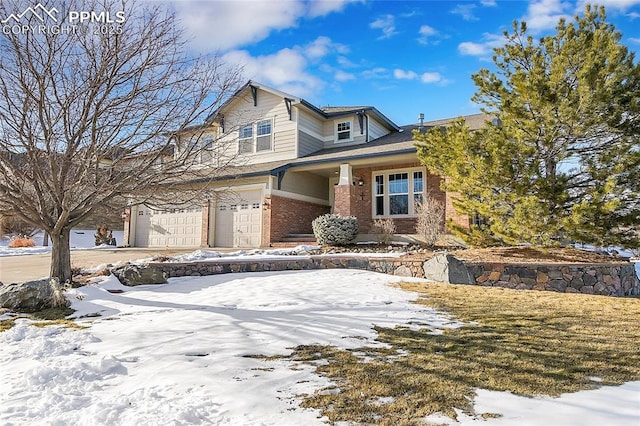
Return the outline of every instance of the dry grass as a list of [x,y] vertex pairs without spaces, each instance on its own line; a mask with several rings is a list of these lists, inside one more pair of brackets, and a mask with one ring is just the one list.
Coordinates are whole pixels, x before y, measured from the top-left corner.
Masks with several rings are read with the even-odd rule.
[[67,316],[75,312],[73,309],[66,307],[61,307],[57,308],[50,308],[30,314],[22,314],[18,317],[0,320],[0,332],[2,332],[10,329],[15,325],[15,321],[20,318],[25,318],[33,321],[29,324],[36,327],[57,326],[61,326],[66,328],[83,329],[88,328],[77,323],[72,320],[66,319]]
[[[423,424],[422,419],[431,413],[443,413],[455,419],[455,409],[482,417],[496,417],[497,413],[473,413],[474,388],[507,391],[526,396],[545,395],[556,396],[562,393],[594,388],[600,385],[618,385],[631,380],[640,380],[640,300],[608,297],[507,290],[499,288],[412,283],[402,284],[402,288],[420,293],[419,302],[446,311],[471,324],[458,329],[447,330],[441,335],[428,334],[430,330],[419,330],[378,328],[379,340],[391,346],[386,349],[366,347],[348,352],[327,346],[303,346],[296,349],[291,359],[316,365],[317,372],[332,379],[336,386],[304,397],[303,406],[320,409],[332,422],[342,421],[386,425],[404,425]],[[592,377],[601,378],[601,383],[593,382]]]
[[11,319],[0,320],[0,332],[2,332],[11,329],[15,324],[15,318],[9,318]]
[[39,321],[31,323],[33,326],[41,328],[49,326],[61,326],[65,328],[82,329],[86,329],[90,327],[80,325],[72,320],[66,319],[58,319],[56,320],[51,320]]

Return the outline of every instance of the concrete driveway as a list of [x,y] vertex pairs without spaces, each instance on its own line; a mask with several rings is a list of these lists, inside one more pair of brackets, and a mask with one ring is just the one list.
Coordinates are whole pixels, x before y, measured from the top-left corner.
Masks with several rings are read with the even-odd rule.
[[[145,248],[113,248],[115,249],[77,250],[71,250],[71,262],[73,267],[89,268],[104,264],[152,257],[158,255],[169,256],[193,252],[197,248],[157,248],[153,249]],[[50,254],[27,255],[0,257],[0,282],[6,284],[38,279],[49,275],[50,267]],[[233,251],[238,249],[211,249],[207,250],[226,251]]]

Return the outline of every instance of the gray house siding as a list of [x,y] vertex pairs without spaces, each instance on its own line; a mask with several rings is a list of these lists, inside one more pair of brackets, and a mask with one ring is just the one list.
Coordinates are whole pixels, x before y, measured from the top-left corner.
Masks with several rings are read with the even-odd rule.
[[299,158],[313,153],[325,147],[323,141],[299,129],[298,133],[299,153]]

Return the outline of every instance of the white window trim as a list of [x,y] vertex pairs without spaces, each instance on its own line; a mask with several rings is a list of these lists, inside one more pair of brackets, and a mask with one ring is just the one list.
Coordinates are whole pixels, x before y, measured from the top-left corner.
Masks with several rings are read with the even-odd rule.
[[[351,119],[347,120],[336,120],[334,123],[334,133],[335,143],[343,143],[350,142],[354,140],[354,128],[353,121],[354,120]],[[350,134],[349,135],[349,139],[341,139],[341,141],[338,137],[338,124],[349,123],[350,128],[349,129]]]
[[[248,124],[244,124],[238,127],[237,150],[238,154],[242,155],[243,154],[251,154],[255,152],[255,123]],[[241,152],[240,149],[242,143],[251,140],[252,142],[252,148],[250,152]],[[250,125],[252,130],[251,133],[251,137],[244,138],[240,137],[243,129],[249,127]]]
[[[423,199],[426,199],[427,187],[427,174],[426,167],[416,167],[412,168],[392,169],[371,171],[371,210],[372,218],[414,218],[418,216],[415,214],[414,195],[418,194],[413,191],[414,183],[414,172],[422,172],[423,176],[423,184],[422,193]],[[389,200],[389,174],[408,173],[408,197],[409,205],[408,214],[396,215],[389,214],[390,203]],[[376,215],[376,184],[375,177],[379,175],[384,176],[384,215]]]
[[[238,128],[237,147],[237,151],[239,155],[258,155],[268,153],[273,153],[275,150],[275,138],[274,125],[275,120],[272,118],[264,118],[255,121],[252,123],[243,125]],[[271,147],[267,150],[257,150],[258,128],[258,122],[269,121],[271,126],[270,127],[271,132],[270,133]],[[241,141],[247,141],[252,140],[252,150],[249,152],[240,152],[240,147]],[[240,138],[240,130],[248,126],[252,126],[252,138]]]
[[[269,118],[265,119],[259,120],[255,123],[256,128],[255,133],[255,138],[254,149],[255,153],[273,152],[274,144],[274,120]],[[268,149],[258,150],[258,138],[266,136],[267,135],[258,135],[258,123],[263,122],[268,122],[269,122],[270,133],[267,134],[270,138],[270,148]]]

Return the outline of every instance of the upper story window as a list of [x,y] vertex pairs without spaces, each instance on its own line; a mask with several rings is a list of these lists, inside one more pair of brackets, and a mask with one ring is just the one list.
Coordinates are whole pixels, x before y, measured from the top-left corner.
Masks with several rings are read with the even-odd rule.
[[243,126],[239,128],[239,142],[238,153],[253,153],[253,124]]
[[397,170],[382,172],[374,172],[373,177],[373,187],[374,200],[372,208],[372,213],[374,217],[415,216],[416,205],[423,200],[425,187],[424,182],[424,170],[411,169],[409,170]]
[[203,148],[208,150],[212,150],[214,145],[214,138],[212,137],[204,137],[202,141],[202,146]]
[[213,137],[204,137],[201,143],[203,148],[200,153],[200,162],[203,164],[207,164],[213,161],[213,157],[214,141]]
[[270,151],[272,148],[272,125],[271,120],[265,120],[257,122],[257,132],[256,147],[256,151]]
[[271,151],[273,146],[273,139],[272,120],[263,120],[243,126],[239,129],[238,146],[238,153],[250,153],[266,151]]
[[338,142],[343,141],[348,141],[352,139],[351,135],[352,123],[351,121],[340,122],[336,123],[336,134]]

